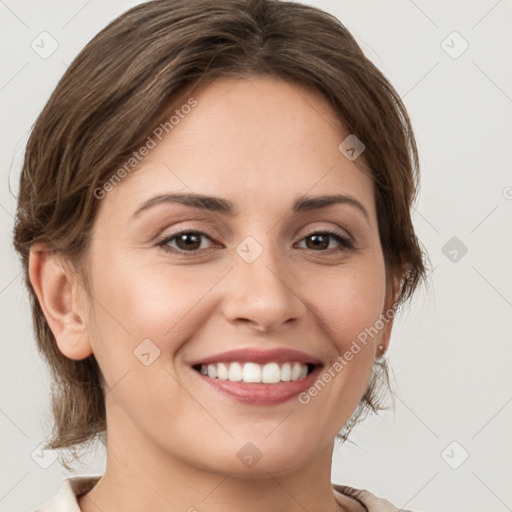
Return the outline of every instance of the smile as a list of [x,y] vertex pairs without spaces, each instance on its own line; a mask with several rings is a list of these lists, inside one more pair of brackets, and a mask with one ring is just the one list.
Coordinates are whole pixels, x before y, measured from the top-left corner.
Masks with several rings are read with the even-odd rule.
[[225,380],[232,382],[275,384],[282,382],[298,381],[305,378],[314,369],[315,365],[311,364],[305,364],[298,362],[286,362],[282,363],[274,362],[270,362],[264,365],[253,362],[238,362],[222,362],[214,364],[203,364],[194,366],[194,369],[204,375],[214,379]]
[[275,348],[271,350],[263,350],[257,347],[246,347],[206,356],[189,362],[193,374],[197,376],[206,393],[213,391],[221,395],[245,404],[263,406],[275,405],[292,399],[311,386],[318,377],[324,364],[319,357],[309,353],[285,347]]

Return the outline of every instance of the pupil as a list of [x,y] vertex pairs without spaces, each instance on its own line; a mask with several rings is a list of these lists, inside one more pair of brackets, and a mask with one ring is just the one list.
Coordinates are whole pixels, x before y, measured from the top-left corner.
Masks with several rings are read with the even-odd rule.
[[317,247],[326,248],[328,245],[328,237],[324,236],[326,235],[312,235],[308,238],[313,241],[313,248],[319,248]]
[[[177,243],[178,243],[182,242],[184,247],[190,249],[190,248],[194,249],[198,248],[200,244],[200,239],[198,238],[200,237],[195,234],[182,234],[178,239]],[[195,244],[196,246],[193,245]]]

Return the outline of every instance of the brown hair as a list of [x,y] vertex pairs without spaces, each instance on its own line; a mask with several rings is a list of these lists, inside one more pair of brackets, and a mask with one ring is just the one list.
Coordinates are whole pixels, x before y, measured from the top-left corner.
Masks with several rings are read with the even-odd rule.
[[[349,131],[365,143],[364,160],[374,179],[380,239],[388,272],[399,271],[402,276],[398,305],[410,298],[417,286],[425,277],[424,254],[414,233],[410,212],[417,193],[418,177],[418,155],[411,124],[399,96],[381,72],[367,59],[350,33],[335,17],[318,9],[293,2],[270,0],[157,0],[134,7],[113,21],[90,41],[67,69],[33,127],[26,149],[20,184],[13,245],[21,256],[26,285],[29,292],[38,347],[50,368],[54,382],[52,397],[54,429],[47,446],[53,448],[72,448],[104,436],[106,427],[104,394],[100,369],[93,355],[79,361],[68,359],[60,352],[29,280],[28,262],[31,245],[38,243],[60,253],[82,274],[91,231],[99,201],[95,193],[145,140],[168,109],[173,100],[195,86],[207,84],[221,77],[271,76],[320,92]],[[353,416],[339,436],[344,439],[352,425],[368,411],[381,409],[377,379],[389,383],[386,360],[377,360],[367,391]]]

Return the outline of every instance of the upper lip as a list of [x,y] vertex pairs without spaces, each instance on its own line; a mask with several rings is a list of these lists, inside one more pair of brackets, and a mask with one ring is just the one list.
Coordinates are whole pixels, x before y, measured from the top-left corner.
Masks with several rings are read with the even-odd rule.
[[273,362],[300,362],[304,364],[310,363],[316,365],[322,364],[319,359],[307,353],[296,350],[282,348],[269,350],[264,350],[252,348],[247,348],[243,349],[237,349],[220,353],[191,362],[191,366],[202,364],[213,364],[223,362],[252,362],[262,364]]

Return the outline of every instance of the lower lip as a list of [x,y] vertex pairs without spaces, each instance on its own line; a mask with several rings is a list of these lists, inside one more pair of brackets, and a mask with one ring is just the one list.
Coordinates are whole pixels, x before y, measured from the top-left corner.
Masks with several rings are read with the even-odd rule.
[[321,366],[316,366],[314,370],[303,379],[296,381],[282,382],[274,384],[235,382],[213,378],[204,375],[193,369],[191,370],[204,381],[218,391],[235,399],[240,402],[246,404],[266,406],[283,403],[295,397],[309,388],[317,378],[321,370]]

